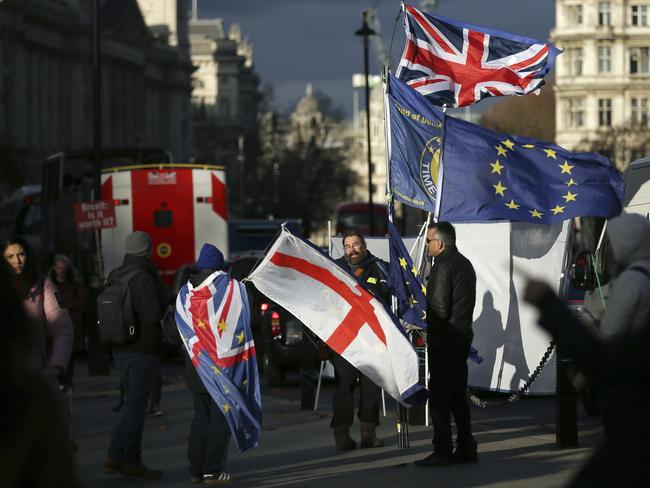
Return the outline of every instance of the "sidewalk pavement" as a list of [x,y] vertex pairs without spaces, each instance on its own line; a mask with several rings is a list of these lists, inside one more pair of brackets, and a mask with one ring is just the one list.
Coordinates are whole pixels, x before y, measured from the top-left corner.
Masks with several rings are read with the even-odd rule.
[[[387,442],[383,449],[362,449],[341,453],[334,450],[332,432],[329,427],[332,384],[324,386],[318,411],[300,411],[300,390],[296,375],[289,386],[271,389],[263,388],[263,428],[259,447],[241,454],[231,445],[228,468],[234,478],[232,487],[277,487],[282,486],[323,488],[415,486],[457,487],[560,487],[566,484],[599,441],[601,434],[599,418],[584,417],[579,406],[580,449],[556,449],[555,444],[555,400],[551,398],[525,398],[514,405],[472,409],[474,432],[479,445],[479,463],[438,468],[421,468],[413,465],[413,461],[424,457],[431,452],[431,427],[410,426],[410,448],[398,448],[394,423],[394,401],[387,399],[388,415],[382,418],[377,434]],[[182,366],[165,364],[162,404],[163,416],[147,419],[143,443],[143,460],[148,466],[165,470],[161,480],[140,483],[158,487],[190,487],[186,458],[187,440],[192,411],[190,397],[182,383]],[[102,474],[101,467],[106,453],[111,425],[116,417],[111,408],[118,400],[117,376],[86,376],[85,365],[79,365],[73,404],[75,438],[79,446],[78,465],[85,487],[124,487],[124,480]],[[351,432],[358,441],[358,426],[356,421]]]

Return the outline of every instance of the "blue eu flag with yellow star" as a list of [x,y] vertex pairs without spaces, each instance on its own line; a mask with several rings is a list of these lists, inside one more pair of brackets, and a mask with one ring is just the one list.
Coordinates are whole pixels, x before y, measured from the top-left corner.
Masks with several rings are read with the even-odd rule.
[[[400,145],[414,144],[425,151],[426,147],[421,136],[425,125],[431,124],[430,135],[441,139],[442,177],[442,189],[436,189],[440,201],[438,220],[457,222],[472,222],[501,220],[551,224],[579,216],[611,217],[619,214],[624,193],[624,184],[620,175],[607,158],[595,153],[573,153],[555,145],[527,138],[502,134],[444,114],[416,92],[395,78],[391,76],[389,94],[391,109],[392,150],[391,165],[400,157]],[[419,165],[415,157],[407,161],[413,168]],[[441,124],[443,129],[435,128],[435,124]],[[415,125],[416,130],[408,130]]]
[[405,247],[401,237],[392,222],[388,221],[390,256],[390,268],[387,281],[392,293],[397,299],[398,305],[397,316],[406,322],[426,330],[426,288],[418,275],[418,271]]

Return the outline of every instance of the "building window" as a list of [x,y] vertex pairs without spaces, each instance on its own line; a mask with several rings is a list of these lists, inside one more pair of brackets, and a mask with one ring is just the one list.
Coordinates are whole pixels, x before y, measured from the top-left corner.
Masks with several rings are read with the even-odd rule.
[[584,98],[569,98],[567,101],[567,107],[566,114],[567,118],[566,122],[568,127],[575,128],[579,128],[584,127]]
[[636,126],[647,127],[648,123],[648,98],[631,98],[631,119],[632,125]]
[[611,73],[611,46],[598,46],[598,69],[599,73]]
[[599,127],[611,127],[612,117],[612,100],[609,98],[602,98],[598,100],[598,107]]
[[634,47],[630,49],[630,74],[648,74],[650,71],[649,54],[650,56],[650,48],[646,47]]
[[582,75],[583,63],[583,51],[582,47],[577,47],[573,48],[567,48],[567,60],[569,68],[568,70],[570,74],[574,76],[578,76]]
[[634,26],[647,26],[648,24],[647,19],[647,15],[648,5],[631,5],[631,24]]
[[583,21],[583,5],[567,5],[567,11],[568,15],[567,16],[569,20],[569,24],[575,26],[582,25]]
[[611,6],[610,2],[599,2],[598,7],[598,26],[607,26],[611,25]]

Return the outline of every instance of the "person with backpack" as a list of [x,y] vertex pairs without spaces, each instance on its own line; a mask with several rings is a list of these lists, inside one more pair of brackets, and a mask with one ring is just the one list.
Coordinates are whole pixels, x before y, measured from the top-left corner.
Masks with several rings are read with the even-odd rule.
[[124,392],[124,404],[112,429],[110,445],[103,469],[106,474],[119,474],[125,478],[138,479],[158,479],[163,474],[161,470],[150,469],[142,463],[141,447],[147,404],[158,365],[162,335],[160,323],[167,302],[166,289],[151,258],[152,244],[149,235],[141,231],[135,231],[128,235],[125,242],[125,254],[122,266],[112,271],[107,280],[105,289],[98,298],[97,307],[99,333],[103,341],[113,345],[113,356]]

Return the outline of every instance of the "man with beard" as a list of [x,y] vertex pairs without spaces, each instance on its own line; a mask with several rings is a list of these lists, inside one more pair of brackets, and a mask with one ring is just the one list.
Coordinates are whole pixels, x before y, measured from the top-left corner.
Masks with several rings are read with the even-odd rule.
[[[337,383],[333,401],[333,417],[330,425],[334,430],[336,450],[350,450],[356,448],[356,442],[349,436],[349,429],[353,422],[354,407],[353,402],[353,394],[358,380],[360,389],[358,414],[361,431],[361,448],[384,447],[384,442],[376,436],[375,430],[379,423],[379,414],[380,388],[337,353],[330,350],[330,360],[334,366]],[[355,277],[364,288],[384,303],[387,307],[390,306],[390,292],[386,283],[387,264],[371,254],[367,249],[364,237],[356,231],[351,231],[344,234],[343,238],[344,256],[336,260],[337,265]]]

